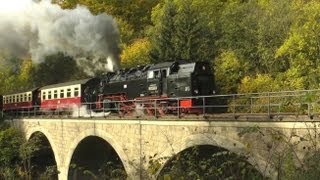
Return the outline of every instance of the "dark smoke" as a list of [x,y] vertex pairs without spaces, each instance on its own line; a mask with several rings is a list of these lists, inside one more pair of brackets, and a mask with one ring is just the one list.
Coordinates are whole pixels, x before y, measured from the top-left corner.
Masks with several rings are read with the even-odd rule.
[[0,6],[0,56],[3,60],[13,56],[23,58],[30,55],[34,62],[42,62],[46,56],[60,52],[73,57],[81,64],[89,68],[85,70],[90,74],[98,70],[107,70],[111,71],[119,68],[119,50],[118,45],[119,33],[115,22],[112,17],[105,14],[95,16],[90,13],[88,9],[82,6],[78,6],[74,9],[70,10],[63,10],[57,5],[52,4],[47,0],[43,0],[40,2],[35,2],[31,0],[2,0]]

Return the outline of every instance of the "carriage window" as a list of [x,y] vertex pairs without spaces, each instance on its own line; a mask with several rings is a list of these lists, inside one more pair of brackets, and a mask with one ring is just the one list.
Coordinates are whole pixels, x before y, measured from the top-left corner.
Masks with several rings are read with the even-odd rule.
[[28,101],[27,94],[24,94],[24,102],[27,102]]
[[43,92],[43,94],[42,99],[45,100],[46,98],[46,92]]
[[79,95],[79,88],[75,88],[74,91],[74,97],[78,97]]
[[60,98],[64,98],[64,89],[61,89],[60,92]]
[[6,97],[3,97],[3,104],[6,104]]
[[54,99],[57,99],[58,97],[58,91],[56,90],[54,90]]
[[23,94],[20,94],[20,102],[24,102],[24,98],[23,100],[24,96]]
[[28,94],[28,101],[31,101],[32,100],[31,95],[32,94]]
[[15,95],[11,96],[13,97],[12,100],[13,103],[17,102],[16,101],[16,96]]
[[52,91],[48,91],[48,99],[51,99],[52,97]]
[[71,97],[71,89],[67,89],[67,97]]

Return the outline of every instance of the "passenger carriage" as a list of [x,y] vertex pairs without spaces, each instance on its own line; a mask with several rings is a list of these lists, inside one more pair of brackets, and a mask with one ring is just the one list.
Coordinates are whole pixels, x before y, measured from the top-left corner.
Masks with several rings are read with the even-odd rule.
[[42,112],[63,111],[69,111],[73,108],[78,108],[84,103],[88,103],[94,101],[95,99],[94,95],[95,91],[93,90],[97,83],[97,81],[94,77],[90,79],[86,79],[69,82],[45,86],[40,88],[41,96],[41,104],[40,108]]
[[40,105],[39,98],[38,100],[39,91],[38,93],[38,88],[35,88],[35,89],[28,91],[18,93],[3,95],[3,101],[2,99],[3,105],[3,110],[4,112],[23,111],[28,111],[34,109],[35,107]]

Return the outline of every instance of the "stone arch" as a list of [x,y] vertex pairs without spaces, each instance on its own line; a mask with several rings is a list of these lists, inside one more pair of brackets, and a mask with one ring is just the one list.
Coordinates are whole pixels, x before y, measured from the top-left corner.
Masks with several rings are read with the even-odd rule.
[[36,127],[28,128],[28,131],[26,133],[26,140],[29,140],[32,136],[34,133],[39,132],[43,134],[44,134],[44,135],[47,139],[52,149],[53,153],[57,166],[58,172],[60,169],[59,167],[61,162],[60,159],[58,152],[58,150],[55,143],[53,141],[54,138],[53,137],[45,128],[38,126]]
[[64,167],[65,167],[65,177],[68,177],[69,170],[69,166],[74,152],[77,147],[82,140],[89,136],[96,136],[103,139],[110,144],[115,151],[118,155],[125,169],[125,170],[129,177],[131,176],[134,171],[133,170],[129,164],[129,160],[126,153],[123,150],[120,144],[118,143],[117,142],[113,136],[102,130],[98,130],[93,128],[92,129],[88,129],[84,131],[77,135],[73,142],[71,142],[69,151],[66,155]]
[[166,157],[170,157],[169,159],[163,158],[166,159],[155,175],[155,179],[159,175],[164,166],[165,166],[172,156],[177,154],[188,148],[195,146],[204,145],[210,145],[223,148],[229,150],[229,151],[240,155],[245,154],[249,155],[248,162],[253,165],[257,165],[258,169],[257,170],[264,174],[271,177],[275,177],[275,171],[268,165],[267,161],[258,154],[254,153],[249,153],[245,149],[245,145],[239,141],[233,139],[228,137],[214,134],[202,133],[200,134],[193,134],[189,136],[174,142],[160,154],[159,153],[159,158]]

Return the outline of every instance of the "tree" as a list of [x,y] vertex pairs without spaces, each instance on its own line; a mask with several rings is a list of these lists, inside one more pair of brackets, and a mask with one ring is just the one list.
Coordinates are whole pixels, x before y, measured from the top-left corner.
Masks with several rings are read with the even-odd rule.
[[138,40],[137,40],[127,48],[123,50],[122,54],[121,55],[121,63],[123,66],[128,68],[131,67],[138,65],[145,65],[150,63],[149,53],[150,51],[150,42],[146,39],[140,39]]
[[210,51],[205,51],[211,49],[206,47],[210,45],[208,42],[210,32],[205,31],[206,27],[202,23],[199,14],[196,10],[192,5],[192,0],[186,0],[184,1],[180,1],[177,3],[178,9],[176,16],[173,18],[175,19],[174,24],[174,35],[173,39],[175,47],[175,58],[178,59],[185,60],[190,62],[207,60],[212,58]]
[[48,56],[43,63],[41,63],[36,67],[35,76],[35,82],[36,86],[43,86],[45,85],[59,83],[67,81],[74,80],[82,78],[85,78],[86,76],[83,72],[78,66],[76,62],[71,57],[65,56],[61,53],[58,54],[49,56]]
[[173,38],[174,36],[175,31],[174,18],[176,14],[176,9],[175,5],[172,0],[165,0],[163,7],[160,5],[157,6],[154,12],[153,19],[152,19],[155,25],[151,31],[151,50],[150,55],[153,62],[166,61],[173,60],[177,60],[176,56],[175,55],[175,46]]
[[215,80],[218,94],[221,94],[236,93],[238,89],[238,86],[244,76],[246,71],[245,69],[245,65],[239,63],[241,62],[236,55],[234,51],[223,51],[214,61],[214,66]]
[[151,34],[151,51],[150,55],[153,62],[162,61],[186,60],[187,61],[201,61],[213,59],[214,51],[214,42],[212,34],[208,29],[210,29],[202,22],[198,11],[198,7],[194,7],[192,0],[182,1],[165,0],[164,4],[160,4],[153,10],[152,19],[154,26],[150,29],[149,34]]
[[1,76],[0,79],[0,94],[13,93],[11,92],[23,91],[28,90],[34,87],[33,84],[34,71],[34,67],[32,61],[29,59],[25,59],[15,62],[18,64],[12,65],[11,69],[9,65],[7,69],[0,71]]
[[2,126],[0,130],[0,179],[14,179],[18,178],[18,167],[20,159],[19,156],[19,147],[22,143],[23,141],[22,134],[18,131],[15,129],[11,127],[6,126],[0,125]]
[[293,1],[294,10],[298,13],[296,13],[295,19],[290,31],[290,35],[284,42],[280,48],[276,51],[276,57],[288,61],[289,65],[289,70],[296,69],[299,77],[304,79],[304,88],[319,88],[320,76],[319,77],[320,71],[319,65],[320,53],[320,36],[318,32],[320,31],[320,26],[319,22],[320,14],[320,3],[316,1],[311,1],[306,3],[301,1]]

